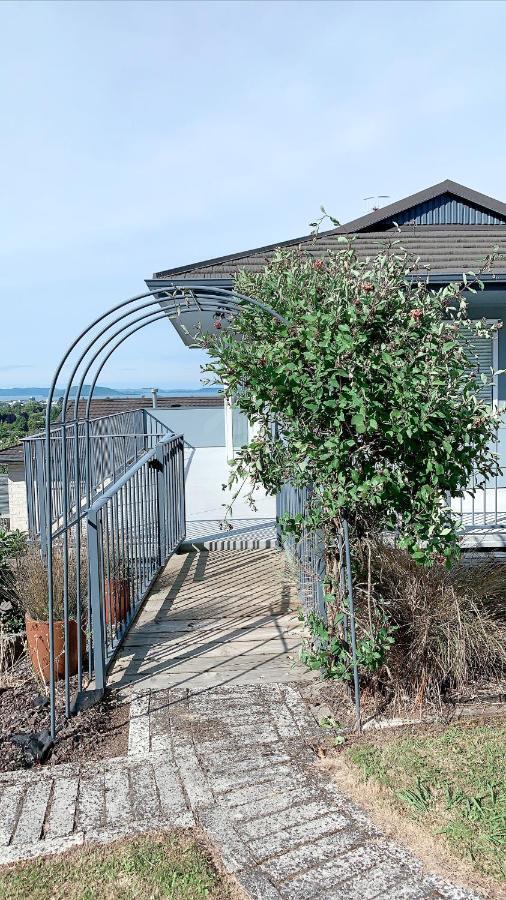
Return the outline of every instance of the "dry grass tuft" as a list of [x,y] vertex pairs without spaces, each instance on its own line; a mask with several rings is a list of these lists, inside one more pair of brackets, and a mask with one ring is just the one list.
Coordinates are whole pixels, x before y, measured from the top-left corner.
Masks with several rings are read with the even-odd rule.
[[357,595],[357,615],[365,631],[375,609],[383,609],[391,622],[397,626],[395,643],[378,677],[383,686],[393,691],[396,700],[438,701],[450,690],[459,692],[473,679],[500,677],[506,669],[506,565],[488,560],[474,562],[466,561],[465,557],[449,570],[436,562],[431,568],[425,568],[415,563],[406,552],[386,544],[378,537],[363,542],[357,550],[356,557],[360,571]]
[[[43,621],[47,620],[48,582],[46,560],[42,557],[40,549],[33,543],[28,548],[26,553],[20,558],[17,571],[17,591],[21,604],[33,619]],[[62,548],[56,544],[53,553],[53,579],[54,601],[54,620],[63,619],[64,565],[64,560]],[[68,597],[69,613],[71,617],[75,617],[77,605],[77,569],[75,553],[69,552],[68,579]],[[85,600],[87,595],[87,562],[84,555],[81,560],[81,568],[80,572],[82,609],[86,606]]]

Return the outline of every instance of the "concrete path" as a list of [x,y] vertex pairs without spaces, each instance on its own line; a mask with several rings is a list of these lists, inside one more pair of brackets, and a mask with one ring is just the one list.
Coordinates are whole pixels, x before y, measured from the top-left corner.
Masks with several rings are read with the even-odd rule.
[[109,677],[109,684],[122,688],[130,687],[158,689],[178,686],[196,690],[224,685],[298,681],[309,677],[298,661],[301,639],[300,626],[296,616],[297,592],[288,570],[283,552],[268,550],[190,552],[173,556],[157,581],[136,622],[127,637]]
[[63,766],[37,773],[0,775],[0,864],[11,861],[163,827],[200,825],[221,852],[226,869],[235,875],[249,897],[258,900],[416,900],[441,898],[470,900],[476,895],[423,873],[419,862],[409,853],[384,837],[357,806],[340,793],[327,774],[317,768],[313,748],[318,729],[295,684],[242,685],[192,692],[179,688],[142,694],[132,699],[129,756],[82,767]]

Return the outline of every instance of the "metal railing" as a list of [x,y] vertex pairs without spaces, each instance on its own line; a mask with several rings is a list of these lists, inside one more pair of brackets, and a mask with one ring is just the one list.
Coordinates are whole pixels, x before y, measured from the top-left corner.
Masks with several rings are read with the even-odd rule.
[[184,468],[184,440],[182,436],[168,435],[133,465],[95,501],[87,513],[87,530],[90,598],[94,655],[94,673],[96,690],[105,688],[106,672],[160,569],[185,538]]
[[311,496],[311,491],[309,487],[297,488],[286,482],[276,497],[276,513],[278,540],[285,552],[294,570],[298,585],[301,605],[305,615],[312,611],[317,613],[320,618],[325,618],[324,588],[323,583],[325,570],[324,547],[321,535],[304,529],[300,538],[290,533],[284,533],[279,521],[285,516],[296,517],[305,515]]
[[449,502],[458,519],[459,528],[463,533],[477,530],[493,529],[491,530],[506,529],[506,484],[502,476],[498,476],[485,480],[473,475],[469,488],[462,497],[452,498]]
[[[282,518],[287,516],[300,522],[309,512],[313,498],[313,490],[311,486],[298,488],[289,483],[285,483],[276,497],[276,518],[278,525],[278,540],[294,569],[298,584],[301,606],[306,622],[310,621],[312,613],[324,624],[328,624],[327,609],[325,599],[325,548],[322,533],[304,528],[299,537],[282,529]],[[361,731],[360,688],[357,656],[356,629],[349,531],[347,519],[343,517],[335,545],[339,560],[339,594],[342,605],[343,621],[343,636],[349,646],[352,664],[354,698],[357,728]],[[311,640],[316,643],[314,636]]]
[[[143,409],[139,408],[85,421],[71,421],[53,426],[51,430],[50,446],[52,477],[51,482],[52,532],[56,537],[70,524],[74,524],[98,496],[113,482],[142,454],[156,444],[168,429]],[[43,537],[46,520],[47,486],[45,451],[45,433],[25,438],[24,445],[28,522],[29,533],[31,538]]]

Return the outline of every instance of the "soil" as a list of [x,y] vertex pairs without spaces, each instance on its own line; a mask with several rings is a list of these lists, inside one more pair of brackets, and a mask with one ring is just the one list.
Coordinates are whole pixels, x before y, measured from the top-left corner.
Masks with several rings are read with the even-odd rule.
[[[364,730],[426,723],[437,722],[446,724],[464,719],[482,719],[487,720],[506,715],[506,682],[483,682],[468,683],[464,692],[457,694],[449,694],[441,704],[425,704],[421,706],[410,701],[403,704],[396,702],[389,702],[381,695],[363,690],[361,696],[361,719]],[[335,681],[315,681],[302,688],[305,698],[310,705],[315,718],[320,722],[326,717],[331,717],[343,732],[354,732],[356,728],[356,716],[352,689],[342,683]]]
[[[129,704],[119,701],[114,693],[108,691],[99,702],[66,720],[64,716],[63,681],[57,684],[57,718],[58,738],[45,766],[69,762],[83,762],[113,757],[126,754],[128,745]],[[34,763],[29,754],[11,740],[13,734],[40,733],[49,727],[49,703],[45,689],[35,678],[29,662],[24,655],[9,672],[0,677],[0,771],[9,771],[31,767]],[[75,677],[71,682],[71,688],[75,692]]]

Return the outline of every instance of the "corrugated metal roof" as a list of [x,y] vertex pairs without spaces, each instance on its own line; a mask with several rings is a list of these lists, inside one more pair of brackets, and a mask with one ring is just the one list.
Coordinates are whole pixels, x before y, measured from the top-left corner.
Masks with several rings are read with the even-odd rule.
[[8,448],[0,450],[0,465],[9,463],[22,462],[24,461],[24,452],[22,443],[19,443]]
[[399,226],[408,223],[420,225],[500,225],[506,223],[506,217],[500,217],[489,211],[462,200],[450,193],[446,193],[409,208],[383,221],[386,227],[391,227],[395,221]]

